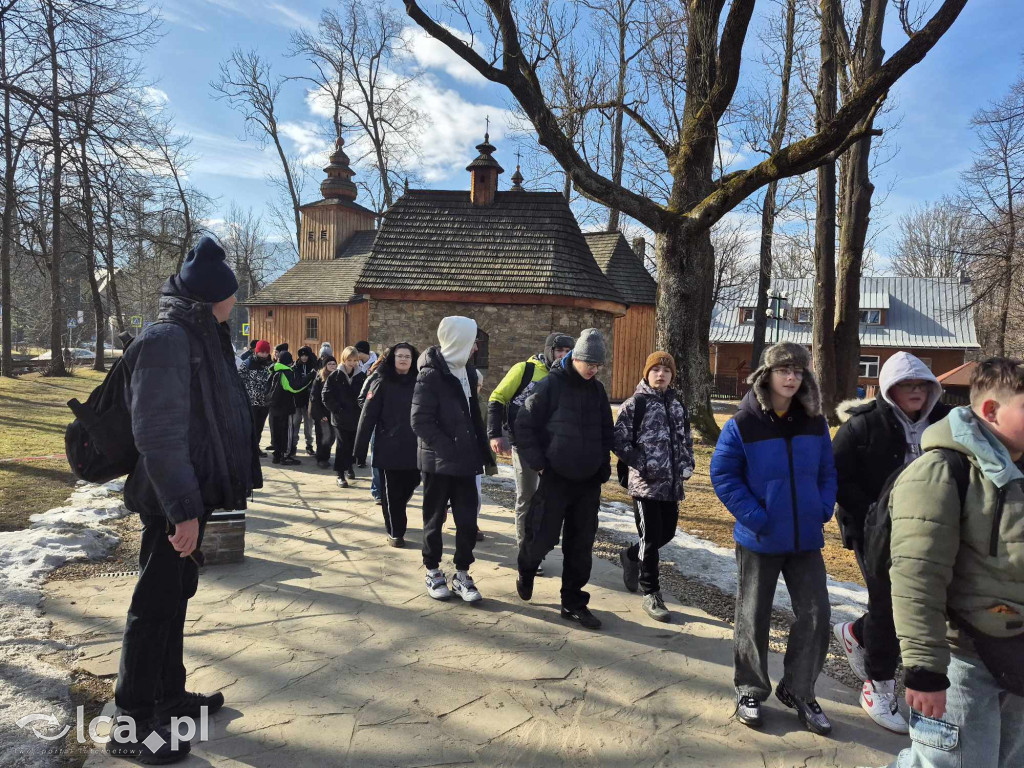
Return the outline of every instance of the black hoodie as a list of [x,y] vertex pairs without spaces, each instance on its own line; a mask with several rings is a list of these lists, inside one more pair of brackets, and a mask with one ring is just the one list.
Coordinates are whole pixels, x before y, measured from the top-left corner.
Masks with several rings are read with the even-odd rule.
[[417,374],[415,362],[408,373],[400,374],[395,370],[393,358],[389,357],[374,373],[375,377],[367,392],[356,435],[354,455],[360,462],[365,461],[371,437],[375,433],[372,467],[388,470],[417,470],[417,438],[411,426],[411,409]]
[[[298,382],[312,381],[312,376],[319,369],[319,362],[313,350],[308,346],[302,346],[296,354],[296,361],[292,367]],[[311,394],[311,387],[307,387],[295,395],[295,405],[300,410],[307,410]],[[307,357],[307,361],[303,363],[301,358],[304,353]]]

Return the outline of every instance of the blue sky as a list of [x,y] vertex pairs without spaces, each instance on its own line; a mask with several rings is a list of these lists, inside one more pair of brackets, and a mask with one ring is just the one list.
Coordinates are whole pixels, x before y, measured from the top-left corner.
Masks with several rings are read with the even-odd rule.
[[[216,198],[219,218],[232,202],[261,211],[273,193],[264,182],[265,173],[276,168],[275,156],[244,137],[242,118],[225,104],[212,99],[209,83],[233,47],[258,48],[281,75],[302,72],[303,62],[286,57],[291,31],[313,23],[328,3],[323,0],[162,0],[165,35],[146,57],[149,74],[168,99],[179,129],[193,136],[193,152],[199,158],[190,175],[193,183]],[[896,218],[909,207],[956,191],[959,172],[970,163],[972,139],[968,121],[977,108],[1002,95],[1020,73],[1024,43],[1024,19],[1019,0],[970,0],[959,19],[931,53],[898,84],[890,98],[897,104],[900,123],[891,138],[899,149],[894,158],[877,171],[876,187],[889,191],[878,221],[876,246],[883,258],[889,255]],[[421,90],[424,107],[435,116],[434,124],[423,129],[424,156],[419,171],[427,187],[467,189],[466,165],[475,155],[473,147],[481,139],[484,115],[492,117],[491,140],[499,146],[497,157],[511,174],[516,146],[507,136],[509,94],[477,77],[436,42],[419,36],[414,47],[418,63],[427,69]],[[287,128],[289,149],[311,156],[318,148],[313,128],[318,118],[311,110],[300,83],[286,88],[279,110]],[[887,55],[898,49],[905,37],[892,16],[886,40]],[[524,154],[530,151],[527,141],[520,143]]]

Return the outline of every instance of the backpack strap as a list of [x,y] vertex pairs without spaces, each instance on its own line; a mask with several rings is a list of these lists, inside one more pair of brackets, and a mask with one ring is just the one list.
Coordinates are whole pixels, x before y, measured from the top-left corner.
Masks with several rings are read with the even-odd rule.
[[637,397],[634,402],[634,410],[632,422],[632,441],[634,446],[638,444],[639,438],[639,434],[646,411],[647,405],[647,397]]
[[532,382],[535,370],[535,364],[531,361],[527,361],[524,366],[518,387],[509,401],[510,404],[516,400],[526,388]]
[[970,480],[970,473],[971,465],[966,455],[961,452],[948,448],[937,448],[938,452],[942,455],[944,460],[949,466],[955,480],[957,486],[960,504],[962,510],[965,504],[967,492]]

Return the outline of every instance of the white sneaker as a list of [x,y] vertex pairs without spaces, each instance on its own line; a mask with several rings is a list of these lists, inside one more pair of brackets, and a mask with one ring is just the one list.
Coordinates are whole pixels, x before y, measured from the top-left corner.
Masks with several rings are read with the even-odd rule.
[[833,633],[845,651],[848,661],[853,672],[860,679],[865,681],[868,677],[865,664],[866,655],[864,647],[857,641],[852,631],[852,622],[834,624]]
[[468,572],[458,571],[452,580],[452,590],[466,602],[473,603],[482,600],[482,595],[476,587]]
[[899,710],[895,689],[895,680],[881,681],[866,680],[863,685],[860,698],[860,703],[862,707],[876,724],[894,733],[901,734],[907,734],[909,730],[908,723]]
[[443,571],[439,569],[428,570],[426,576],[426,585],[428,594],[434,599],[445,600],[451,597],[451,592],[447,584],[447,580]]

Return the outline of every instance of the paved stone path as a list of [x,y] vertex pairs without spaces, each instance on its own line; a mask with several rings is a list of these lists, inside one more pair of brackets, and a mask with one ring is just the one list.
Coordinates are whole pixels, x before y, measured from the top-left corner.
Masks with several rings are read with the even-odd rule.
[[[480,605],[434,601],[425,594],[419,552],[418,493],[413,502],[408,550],[386,547],[378,508],[370,500],[364,471],[352,490],[337,490],[330,475],[305,465],[287,470],[268,467],[266,483],[248,517],[247,556],[243,564],[207,568],[185,629],[190,690],[224,690],[227,707],[212,718],[210,741],[195,744],[187,766],[303,768],[453,766],[750,767],[884,765],[904,742],[871,724],[858,707],[855,693],[824,676],[818,683],[819,698],[835,723],[834,738],[814,737],[774,698],[765,707],[766,728],[756,733],[732,721],[731,628],[698,610],[669,603],[675,619],[669,626],[652,621],[640,609],[640,597],[624,592],[618,567],[595,559],[591,607],[604,623],[602,632],[590,632],[566,623],[558,614],[560,552],[550,555],[531,604],[522,604],[514,590],[514,534],[509,511],[485,504],[480,520],[488,538],[477,546],[473,574],[486,600]],[[114,679],[125,612],[134,579],[99,577],[85,581],[50,583],[44,608],[59,630],[81,641],[81,668]],[[127,765],[96,751],[85,764],[90,768]],[[451,574],[451,530],[446,531],[446,571]],[[772,679],[781,673],[781,657],[772,655]]]

